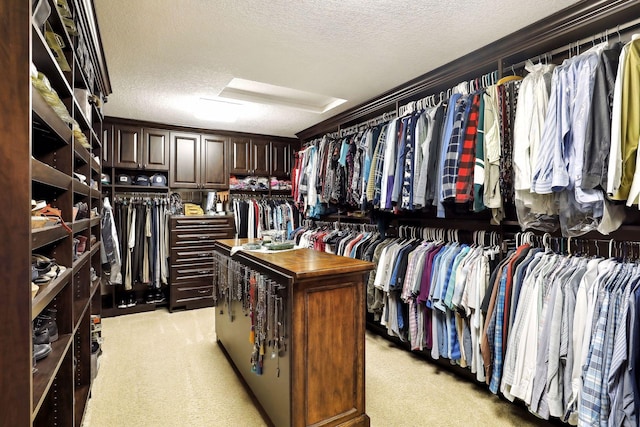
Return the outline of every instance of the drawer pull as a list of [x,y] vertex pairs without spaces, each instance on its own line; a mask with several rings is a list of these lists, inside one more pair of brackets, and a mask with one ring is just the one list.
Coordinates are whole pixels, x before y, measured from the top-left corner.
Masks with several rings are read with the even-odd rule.
[[200,240],[203,240],[208,239],[209,236],[198,236],[199,241]]
[[210,271],[208,270],[203,270],[198,273],[200,274],[210,274]]
[[200,257],[206,257],[212,255],[209,253],[201,253],[197,255]]
[[198,290],[198,293],[201,294],[206,294],[210,292],[207,290]]

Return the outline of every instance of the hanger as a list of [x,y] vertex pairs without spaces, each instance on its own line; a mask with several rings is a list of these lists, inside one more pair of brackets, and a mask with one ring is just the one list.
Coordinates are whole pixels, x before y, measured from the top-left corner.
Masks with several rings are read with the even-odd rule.
[[610,258],[613,257],[613,251],[614,241],[612,238],[609,242],[609,256]]

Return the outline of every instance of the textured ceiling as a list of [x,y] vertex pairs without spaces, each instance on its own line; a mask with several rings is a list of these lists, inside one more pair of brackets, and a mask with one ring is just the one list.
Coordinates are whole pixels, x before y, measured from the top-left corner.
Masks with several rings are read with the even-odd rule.
[[[431,0],[272,0],[268,1],[250,0],[94,0],[113,91],[104,109],[107,115],[178,125],[289,136],[517,30],[577,2],[565,0],[465,0],[453,1]],[[195,119],[193,108],[199,98],[215,98],[234,77],[345,99],[346,103],[321,115],[285,107],[248,104],[236,123],[225,123]]]

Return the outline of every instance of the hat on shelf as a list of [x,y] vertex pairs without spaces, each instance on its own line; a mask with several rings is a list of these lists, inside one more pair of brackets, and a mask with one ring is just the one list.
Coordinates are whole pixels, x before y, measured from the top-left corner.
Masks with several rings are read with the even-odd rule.
[[107,185],[111,183],[110,178],[111,177],[107,174],[102,173],[101,176],[101,183],[103,184],[107,184]]
[[150,184],[150,180],[148,176],[146,175],[137,175],[134,181],[134,185],[143,186],[149,186]]
[[124,185],[131,185],[132,183],[131,176],[130,176],[126,174],[119,174],[117,177],[117,184]]
[[150,179],[151,181],[151,186],[167,187],[167,177],[162,174],[158,173],[153,175],[152,175]]

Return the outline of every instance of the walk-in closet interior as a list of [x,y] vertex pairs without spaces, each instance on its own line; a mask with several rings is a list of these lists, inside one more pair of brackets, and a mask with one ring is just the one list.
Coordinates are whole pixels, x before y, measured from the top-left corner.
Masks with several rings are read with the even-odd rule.
[[[532,422],[559,425],[640,426],[639,356],[640,214],[640,3],[629,0],[510,2],[361,2],[325,3],[196,2],[76,0],[8,0],[0,3],[4,79],[0,79],[0,184],[5,195],[0,224],[5,243],[0,248],[0,426],[102,426],[86,409],[101,397],[93,387],[100,374],[101,363],[108,363],[109,321],[125,321],[156,313],[207,313],[214,338],[206,344],[221,355],[267,426],[380,426],[382,422],[367,414],[367,340],[373,335],[397,351],[443,369],[511,407],[528,412]],[[423,425],[451,425],[434,418]]]

